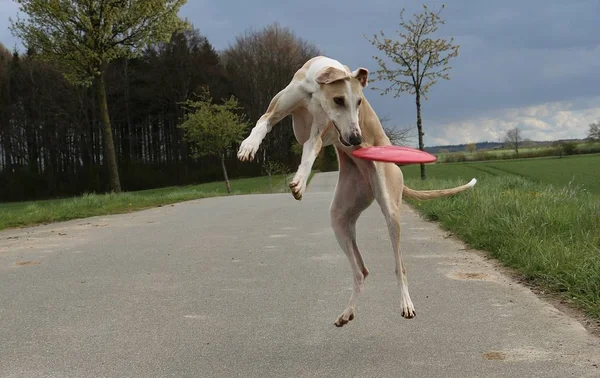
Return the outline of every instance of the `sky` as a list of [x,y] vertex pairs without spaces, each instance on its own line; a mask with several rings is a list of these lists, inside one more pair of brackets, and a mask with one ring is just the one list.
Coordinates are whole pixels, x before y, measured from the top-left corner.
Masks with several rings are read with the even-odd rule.
[[[451,60],[450,80],[440,80],[429,91],[427,100],[421,101],[425,146],[491,141],[500,142],[509,128],[520,127],[524,138],[541,141],[568,138],[585,138],[591,122],[600,121],[600,0],[504,0],[500,1],[448,0],[441,16],[445,21],[435,37],[454,38],[454,43],[460,45],[459,55]],[[275,22],[292,30],[298,37],[316,45],[325,55],[338,60],[352,69],[363,67],[373,72],[379,68],[373,56],[382,54],[366,39],[383,30],[387,37],[396,37],[401,8],[405,7],[405,19],[422,9],[422,2],[389,0],[345,0],[341,2],[318,0],[291,2],[280,0],[254,0],[249,8],[247,0],[189,0],[180,11],[180,16],[186,18],[219,50],[227,48],[237,36],[249,30],[256,30]],[[416,109],[413,95],[403,94],[395,99],[391,93],[384,96],[370,88],[386,85],[381,82],[371,82],[365,90],[365,94],[378,115],[389,119],[388,125],[402,129],[416,126]],[[0,42],[9,48],[19,44],[8,29],[9,17],[15,18],[19,7],[11,0],[0,0]],[[443,1],[426,1],[430,9],[438,10]],[[415,127],[413,143],[417,143]]]

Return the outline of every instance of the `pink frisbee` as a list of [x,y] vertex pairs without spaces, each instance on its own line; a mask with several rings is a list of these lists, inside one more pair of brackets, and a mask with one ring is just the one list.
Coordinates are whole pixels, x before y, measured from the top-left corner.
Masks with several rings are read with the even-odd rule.
[[373,146],[356,149],[352,153],[353,156],[361,159],[368,160],[401,164],[409,164],[430,163],[436,161],[436,157],[433,155],[418,149],[408,147],[389,145],[385,145],[381,146]]

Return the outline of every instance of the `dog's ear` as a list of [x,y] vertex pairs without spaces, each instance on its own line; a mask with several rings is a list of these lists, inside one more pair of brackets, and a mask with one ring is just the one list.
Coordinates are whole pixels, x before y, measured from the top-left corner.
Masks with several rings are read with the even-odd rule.
[[334,67],[327,67],[319,71],[315,79],[317,83],[322,84],[329,84],[335,81],[343,79],[349,77],[348,73]]
[[352,72],[352,76],[359,80],[359,81],[362,86],[362,87],[366,87],[368,83],[368,79],[369,71],[366,69],[361,67]]

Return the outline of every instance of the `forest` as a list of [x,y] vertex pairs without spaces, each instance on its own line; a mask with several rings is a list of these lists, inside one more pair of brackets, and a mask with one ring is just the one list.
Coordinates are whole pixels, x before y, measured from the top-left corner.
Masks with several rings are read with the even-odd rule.
[[[205,85],[209,88],[213,101],[218,102],[231,96],[237,98],[252,126],[265,111],[272,97],[287,84],[295,72],[307,60],[322,53],[316,46],[298,37],[289,29],[275,23],[259,30],[247,31],[237,37],[222,51],[217,51],[207,38],[196,28],[173,34],[169,42],[154,44],[146,48],[140,57],[114,60],[106,69],[106,90],[119,174],[123,192],[175,185],[195,184],[223,179],[218,157],[192,158],[182,130],[178,127],[185,113],[183,102],[192,99]],[[69,83],[54,65],[36,59],[36,49],[28,48],[22,52],[8,49],[0,43],[0,202],[62,197],[91,193],[102,193],[110,190],[103,154],[102,129],[93,87],[76,86]],[[226,154],[226,165],[231,178],[248,177],[263,174],[266,160],[275,161],[293,171],[299,163],[299,157],[294,151],[295,140],[291,126],[291,118],[287,117],[278,124],[265,140],[255,161],[246,164],[236,159],[237,145],[232,145]]]

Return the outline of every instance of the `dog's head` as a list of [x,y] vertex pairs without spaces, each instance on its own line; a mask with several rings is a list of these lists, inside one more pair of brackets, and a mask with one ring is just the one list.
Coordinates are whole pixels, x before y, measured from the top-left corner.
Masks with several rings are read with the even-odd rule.
[[363,98],[363,88],[367,86],[368,77],[369,71],[364,68],[359,68],[351,72],[346,71],[332,67],[326,67],[317,74],[315,80],[320,86],[321,90],[318,95],[321,106],[327,114],[339,134],[339,138],[341,143],[346,146],[359,146],[362,142],[362,136],[359,124],[359,111]]

